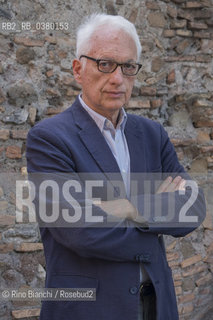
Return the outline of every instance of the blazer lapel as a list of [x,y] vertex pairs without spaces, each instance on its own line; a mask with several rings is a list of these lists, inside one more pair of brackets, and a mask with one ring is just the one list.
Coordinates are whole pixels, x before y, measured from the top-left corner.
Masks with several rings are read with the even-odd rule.
[[127,121],[125,129],[125,134],[129,150],[130,158],[130,168],[131,173],[139,173],[146,172],[147,164],[146,165],[145,145],[144,136],[141,128],[139,128],[137,123],[132,117],[128,115]]
[[84,144],[88,151],[92,156],[102,172],[104,173],[108,180],[110,180],[113,185],[112,177],[115,172],[117,178],[122,181],[122,177],[120,173],[120,170],[116,161],[108,145],[98,127],[94,121],[89,115],[83,108],[78,100],[72,105],[72,110],[76,124],[79,128],[79,136],[83,144]]
[[79,134],[82,141],[99,166],[102,171],[105,172],[119,172],[119,168],[115,159],[108,145],[96,124],[95,123],[89,126],[88,126],[80,131]]

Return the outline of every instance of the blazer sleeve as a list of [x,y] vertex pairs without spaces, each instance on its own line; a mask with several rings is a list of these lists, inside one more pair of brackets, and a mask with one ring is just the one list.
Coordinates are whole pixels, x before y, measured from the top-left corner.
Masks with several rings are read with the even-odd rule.
[[[205,218],[206,208],[204,194],[201,188],[199,188],[197,183],[185,172],[183,167],[179,163],[174,147],[171,142],[165,129],[159,124],[161,135],[161,165],[162,169],[161,176],[162,182],[166,177],[170,176],[174,177],[179,175],[186,180],[186,186],[185,191],[166,192],[158,194],[154,193],[146,194],[140,194],[132,198],[134,204],[137,208],[139,213],[139,221],[141,215],[147,222],[147,228],[139,227],[142,232],[148,232],[160,234],[165,234],[175,236],[183,236],[191,232],[199,226]],[[149,208],[148,213],[145,208]]]

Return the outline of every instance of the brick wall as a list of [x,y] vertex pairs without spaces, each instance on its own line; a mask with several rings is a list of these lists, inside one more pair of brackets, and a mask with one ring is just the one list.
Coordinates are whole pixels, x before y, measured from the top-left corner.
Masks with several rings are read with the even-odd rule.
[[[184,238],[176,239],[170,237],[166,238],[168,260],[173,272],[180,316],[181,320],[212,319],[213,281],[213,224],[212,220],[213,210],[212,194],[213,188],[213,77],[212,66],[213,44],[213,4],[212,0],[189,1],[181,0],[149,1],[137,0],[133,1],[121,0],[94,1],[84,0],[80,2],[57,0],[54,4],[40,0],[33,1],[25,0],[8,1],[2,0],[0,4],[0,160],[1,173],[0,190],[0,263],[1,283],[3,287],[15,287],[26,286],[39,287],[43,286],[45,274],[45,264],[42,245],[36,223],[28,223],[26,211],[26,223],[19,223],[15,218],[15,194],[13,177],[19,174],[24,176],[26,172],[25,147],[27,132],[37,121],[58,113],[70,106],[81,89],[74,80],[71,68],[71,62],[74,56],[75,44],[75,29],[82,17],[87,13],[102,11],[112,14],[121,14],[136,25],[143,48],[142,62],[143,70],[138,76],[128,108],[129,112],[145,116],[159,121],[164,125],[176,149],[180,161],[204,189],[208,204],[208,215],[202,226],[196,231]],[[1,320],[16,319],[38,319],[40,305],[36,302],[18,302],[0,301],[0,316]],[[41,22],[68,22],[70,30],[41,30]],[[21,22],[31,22],[31,29],[19,31]],[[2,30],[2,22],[14,23],[7,26],[6,30]],[[43,29],[49,29],[46,24]]]

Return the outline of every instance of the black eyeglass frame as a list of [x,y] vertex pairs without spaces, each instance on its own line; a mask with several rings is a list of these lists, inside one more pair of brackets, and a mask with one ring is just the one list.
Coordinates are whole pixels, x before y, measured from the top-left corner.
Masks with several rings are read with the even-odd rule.
[[[123,66],[128,63],[117,63],[116,61],[108,59],[96,59],[92,57],[90,57],[86,55],[81,55],[79,58],[79,60],[84,57],[85,58],[86,58],[95,62],[96,62],[97,66],[99,71],[103,73],[112,73],[116,70],[118,66],[120,66],[123,74],[127,76],[133,76],[137,75],[142,66],[142,64],[136,63],[134,61],[134,64],[138,66],[137,72],[133,74],[129,75],[131,74],[126,74],[123,70]],[[110,72],[106,72],[102,70],[99,69],[100,60],[101,61],[111,61],[115,63],[116,64],[115,68],[111,71]],[[130,62],[129,62],[130,65],[132,63]]]

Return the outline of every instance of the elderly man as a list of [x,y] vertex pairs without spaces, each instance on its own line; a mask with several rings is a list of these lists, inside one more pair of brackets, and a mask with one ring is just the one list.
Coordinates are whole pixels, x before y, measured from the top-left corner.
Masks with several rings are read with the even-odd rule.
[[[41,234],[44,245],[46,261],[46,286],[57,288],[96,288],[96,301],[45,301],[42,306],[40,320],[47,320],[140,320],[178,320],[178,315],[171,271],[167,263],[161,234],[183,236],[195,229],[205,217],[205,206],[201,191],[197,190],[196,196],[189,206],[187,216],[190,223],[186,225],[180,221],[180,211],[191,196],[191,190],[187,190],[183,167],[179,164],[176,154],[167,134],[160,124],[138,116],[127,114],[124,109],[130,98],[135,78],[141,67],[139,63],[141,47],[134,25],[122,17],[103,14],[96,14],[88,18],[78,29],[76,58],[73,62],[73,71],[75,79],[82,87],[82,92],[71,107],[62,113],[35,125],[28,135],[27,156],[29,173],[63,173],[60,177],[69,174],[77,181],[83,182],[83,173],[104,177],[103,189],[109,194],[108,189],[116,193],[117,189],[111,180],[110,174],[115,172],[124,188],[124,192],[107,198],[96,188],[96,196],[100,201],[90,203],[97,218],[102,212],[104,219],[110,216],[116,219],[111,224],[98,227],[98,221],[92,226],[87,225],[74,228],[69,225],[50,226],[41,227]],[[157,190],[146,198],[141,190],[132,197],[131,183],[134,172],[139,178],[142,172],[170,173]],[[165,216],[156,216],[156,209],[151,208],[153,203],[162,204],[162,212],[167,213],[170,207],[166,202],[169,193],[174,195],[174,211],[168,225]],[[150,203],[150,214],[145,214],[144,207],[148,208]]]

